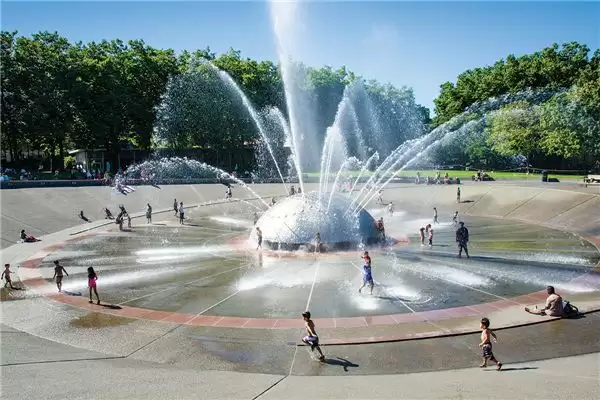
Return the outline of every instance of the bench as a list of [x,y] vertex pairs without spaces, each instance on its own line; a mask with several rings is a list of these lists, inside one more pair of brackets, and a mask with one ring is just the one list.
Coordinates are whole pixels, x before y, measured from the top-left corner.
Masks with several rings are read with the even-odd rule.
[[588,175],[584,178],[583,182],[586,188],[589,185],[600,185],[600,175]]

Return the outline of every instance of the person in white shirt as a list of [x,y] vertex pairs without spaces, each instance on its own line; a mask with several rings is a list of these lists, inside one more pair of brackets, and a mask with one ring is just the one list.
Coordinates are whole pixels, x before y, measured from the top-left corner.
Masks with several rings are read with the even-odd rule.
[[545,309],[540,309],[536,306],[533,308],[525,307],[525,311],[537,315],[545,315],[554,317],[558,317],[563,316],[564,312],[563,307],[563,301],[561,296],[555,293],[555,290],[553,286],[548,286],[547,289],[548,297],[546,300]]

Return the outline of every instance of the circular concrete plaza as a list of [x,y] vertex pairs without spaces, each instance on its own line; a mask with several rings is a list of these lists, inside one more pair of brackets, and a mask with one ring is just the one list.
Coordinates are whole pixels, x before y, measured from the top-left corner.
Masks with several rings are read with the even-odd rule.
[[[488,316],[496,329],[506,328],[502,340],[515,345],[508,353],[510,362],[557,356],[546,348],[517,342],[524,335],[547,334],[547,342],[561,346],[562,355],[581,354],[600,350],[600,346],[585,335],[597,328],[600,284],[597,222],[585,215],[588,205],[593,211],[599,196],[571,189],[525,188],[514,185],[463,185],[464,203],[454,204],[453,187],[390,186],[383,194],[398,207],[392,217],[376,203],[365,207],[375,218],[385,217],[387,235],[394,238],[394,245],[369,248],[373,261],[374,291],[358,293],[362,278],[360,251],[312,253],[257,250],[250,234],[255,213],[262,213],[262,203],[237,190],[238,199],[225,203],[218,185],[142,187],[126,196],[118,196],[108,188],[97,188],[85,195],[101,203],[124,203],[130,211],[136,210],[132,228],[120,233],[114,223],[101,220],[42,236],[42,242],[17,245],[3,249],[3,259],[19,265],[18,275],[25,290],[2,292],[3,323],[40,338],[106,354],[213,369],[306,375],[336,374],[355,364],[359,374],[422,371],[470,366],[478,351],[476,334],[480,317]],[[583,320],[557,321],[524,313],[523,306],[544,303],[544,287],[550,284],[588,315]],[[326,362],[337,367],[330,370],[317,369],[304,352],[295,355],[303,324],[299,313],[311,309],[327,355],[341,353]],[[456,210],[470,231],[470,258],[458,258],[452,216]],[[440,224],[434,224],[433,247],[420,245],[419,228],[431,222],[431,207],[438,206]],[[96,269],[102,305],[87,303],[87,267]],[[185,199],[188,207],[184,226],[167,208],[158,210],[158,204],[171,204],[173,197]],[[54,260],[59,260],[68,272],[60,295],[51,279]],[[281,191],[278,185],[256,185],[255,191],[268,199]],[[156,210],[151,224],[146,223],[141,206],[151,200]],[[77,192],[63,192],[44,193],[55,204]],[[445,355],[443,364],[423,351]],[[365,354],[379,354],[379,361],[365,361]],[[8,204],[19,193],[7,191]]]

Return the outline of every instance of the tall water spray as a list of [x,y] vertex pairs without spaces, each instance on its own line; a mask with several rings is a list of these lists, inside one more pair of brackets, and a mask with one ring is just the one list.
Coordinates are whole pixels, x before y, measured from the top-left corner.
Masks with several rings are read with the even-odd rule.
[[220,70],[211,63],[206,63],[217,72],[219,76],[225,83],[229,87],[234,90],[237,95],[241,98],[243,104],[254,121],[263,141],[269,152],[274,162],[277,171],[280,177],[286,193],[289,193],[282,173],[272,148],[268,137],[259,116],[254,107],[243,91],[227,72]]
[[296,36],[294,30],[296,20],[297,6],[297,2],[281,2],[274,0],[270,0],[270,8],[274,32],[277,45],[277,52],[279,60],[284,88],[290,131],[290,136],[293,148],[295,152],[295,165],[299,180],[299,184],[303,194],[305,193],[302,171],[302,164],[301,143],[302,136],[311,132],[306,129],[302,129],[301,121],[307,121],[311,118],[301,118],[298,114],[299,110],[302,110],[298,85],[295,81],[294,65],[292,61],[293,51],[296,45],[294,41]]

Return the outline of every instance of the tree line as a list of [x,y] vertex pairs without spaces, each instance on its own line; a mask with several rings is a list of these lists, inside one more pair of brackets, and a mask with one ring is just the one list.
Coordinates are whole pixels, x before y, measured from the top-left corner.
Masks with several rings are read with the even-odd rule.
[[[156,149],[164,146],[173,150],[194,148],[235,150],[241,147],[258,147],[259,156],[252,167],[270,166],[254,118],[258,118],[269,134],[271,148],[277,149],[280,166],[285,163],[285,139],[280,116],[288,119],[280,67],[273,62],[252,60],[233,50],[217,55],[208,48],[176,54],[172,49],[156,49],[140,40],[73,43],[56,33],[40,32],[29,37],[3,31],[1,35],[1,137],[3,150],[17,163],[25,162],[29,153],[41,154],[55,170],[62,167],[68,149],[78,148],[107,150],[113,166],[122,148]],[[344,93],[352,99],[339,123],[343,131],[352,131],[349,156],[368,157],[377,152],[382,158],[406,140],[421,136],[431,129],[459,118],[456,129],[464,122],[483,117],[483,113],[469,112],[493,97],[540,89],[552,93],[540,101],[522,98],[485,115],[483,122],[468,125],[461,140],[449,141],[431,152],[429,161],[434,164],[468,164],[478,168],[501,168],[517,155],[523,155],[532,163],[552,167],[591,167],[600,160],[600,49],[591,54],[587,46],[574,42],[549,47],[535,53],[519,57],[511,56],[492,65],[467,71],[458,76],[456,83],[447,82],[441,85],[440,95],[435,99],[435,118],[430,121],[428,109],[416,103],[412,90],[365,79],[344,68],[314,68],[295,62],[296,90],[306,102],[301,106],[311,108],[314,121],[308,130],[315,133],[317,142],[309,145],[320,149],[327,128],[333,123]],[[250,115],[242,100],[211,65],[228,73],[258,112],[258,116]]]
[[530,164],[548,168],[571,168],[575,169],[600,168],[600,49],[591,54],[587,46],[572,41],[561,46],[555,44],[538,52],[518,57],[512,55],[489,66],[466,71],[458,76],[456,83],[447,82],[441,85],[440,95],[434,100],[435,110],[434,127],[460,115],[467,109],[476,110],[476,106],[491,98],[507,94],[515,94],[525,91],[540,90],[554,94],[539,101],[533,97],[516,101],[488,114],[485,123],[474,125],[470,133],[458,141],[440,147],[435,158],[446,163],[467,164],[479,167],[497,168],[506,165],[508,159],[517,155],[524,155]]
[[[117,40],[74,44],[57,33],[41,32],[28,37],[5,31],[1,35],[1,68],[2,138],[3,148],[16,163],[23,161],[30,152],[38,152],[55,161],[53,168],[61,167],[67,150],[77,148],[107,150],[114,166],[119,150],[129,147],[147,149],[164,146],[172,149],[203,148],[234,150],[243,146],[258,146],[260,142],[256,126],[237,95],[226,85],[208,63],[228,73],[264,118],[273,120],[272,110],[277,107],[287,119],[285,98],[279,66],[271,61],[258,61],[242,57],[240,52],[234,50],[218,55],[207,49],[176,53],[171,49],[156,49],[140,40],[125,42]],[[365,80],[344,68],[314,68],[295,63],[299,76],[304,77],[297,82],[300,90],[309,95],[315,118],[314,130],[321,142],[327,126],[331,125],[346,86],[352,83],[362,87],[362,98],[357,98],[357,102],[369,102],[369,118],[378,121],[376,128],[366,122],[357,128],[372,152],[379,151],[384,153],[408,138],[425,133],[429,122],[429,110],[415,103],[412,90]],[[155,144],[156,130],[164,141]]]

